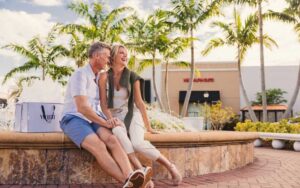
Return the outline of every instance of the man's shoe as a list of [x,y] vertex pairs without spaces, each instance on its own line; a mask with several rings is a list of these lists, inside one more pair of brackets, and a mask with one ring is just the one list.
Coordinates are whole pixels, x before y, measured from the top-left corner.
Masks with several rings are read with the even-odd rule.
[[139,188],[143,185],[144,181],[144,174],[141,170],[137,170],[133,172],[129,175],[129,176],[127,180],[125,182],[123,186],[123,188]]
[[149,182],[150,180],[151,182],[152,174],[152,168],[148,166],[144,167],[140,170],[142,170],[144,174],[144,182],[142,186],[142,188],[145,188],[146,186]]

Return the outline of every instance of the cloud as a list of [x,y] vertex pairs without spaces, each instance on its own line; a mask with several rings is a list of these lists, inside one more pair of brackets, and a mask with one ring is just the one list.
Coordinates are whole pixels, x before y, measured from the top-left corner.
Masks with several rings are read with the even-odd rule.
[[[0,46],[3,46],[12,43],[23,45],[26,45],[29,40],[33,37],[38,35],[42,37],[45,37],[55,23],[50,21],[51,15],[48,13],[31,14],[23,11],[15,11],[4,9],[0,9],[0,23],[1,27],[0,34]],[[3,75],[13,68],[22,65],[27,60],[18,54],[6,49],[0,49],[0,60],[1,58],[0,67],[1,67],[0,74]],[[10,82],[10,79],[5,86],[1,86],[0,89],[2,93],[6,93],[10,90],[12,85],[14,85],[13,78]],[[1,84],[3,79],[1,78]]]
[[122,5],[121,3],[121,7],[124,6],[128,6],[134,8],[138,15],[144,17],[145,17],[150,14],[150,11],[147,12],[143,6],[142,1],[138,0],[126,0]]
[[25,0],[25,2],[40,6],[59,6],[63,5],[63,1],[61,0]]
[[0,35],[0,46],[9,43],[15,43],[24,44],[30,39],[34,36],[38,35],[42,36],[46,36],[48,32],[55,23],[50,21],[51,15],[48,13],[31,14],[23,11],[15,11],[4,9],[0,9],[0,22],[1,26]]
[[[42,37],[46,36],[49,31],[54,24],[55,23],[50,21],[51,17],[50,13],[30,14],[23,11],[15,11],[4,9],[0,9],[0,22],[1,26],[0,35],[0,46],[6,45],[10,43],[14,43],[22,45],[26,45],[27,42],[34,36],[38,35]],[[14,60],[20,60],[20,55],[19,57],[13,52],[9,50],[1,49],[0,51],[0,55],[14,58]]]
[[135,10],[140,17],[145,18],[151,14],[154,10],[159,8],[162,9],[167,9],[168,7],[168,1],[162,1],[156,0],[150,1],[132,0],[126,0],[119,6],[129,6],[135,9]]

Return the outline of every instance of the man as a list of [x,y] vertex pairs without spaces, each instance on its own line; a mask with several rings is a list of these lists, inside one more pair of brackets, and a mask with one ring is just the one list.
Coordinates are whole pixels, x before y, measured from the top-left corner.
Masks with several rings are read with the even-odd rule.
[[[105,116],[99,109],[99,89],[97,85],[96,75],[103,69],[110,60],[110,46],[103,43],[97,42],[92,44],[88,52],[89,60],[88,64],[74,72],[69,81],[66,92],[63,116],[61,123],[61,127],[63,131],[79,148],[83,148],[93,155],[103,170],[120,182],[125,182],[123,188],[127,188],[131,187],[138,188],[143,184],[144,176],[140,170],[133,171],[127,156],[117,139],[111,132],[109,129],[113,127],[120,120],[114,119],[107,121]],[[111,152],[112,156],[108,153],[107,147]]]

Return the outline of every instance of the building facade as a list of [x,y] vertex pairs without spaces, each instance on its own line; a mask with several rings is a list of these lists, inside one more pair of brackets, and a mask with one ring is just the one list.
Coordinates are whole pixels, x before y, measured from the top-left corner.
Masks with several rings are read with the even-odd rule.
[[[196,63],[196,69],[198,70],[195,75],[193,86],[193,90],[189,104],[187,116],[201,116],[201,105],[208,103],[214,103],[218,100],[222,101],[224,106],[231,107],[235,113],[240,113],[240,110],[246,106],[240,87],[237,62],[207,62],[205,63]],[[267,89],[275,88],[279,88],[287,92],[283,97],[289,102],[293,94],[296,85],[298,73],[298,66],[293,66],[265,66],[266,83]],[[182,108],[188,85],[190,69],[179,68],[171,65],[168,72],[168,88],[170,105],[171,109],[175,114],[179,114]],[[260,82],[260,66],[242,66],[242,77],[244,85],[250,101],[255,100],[257,91],[259,93],[261,89]],[[166,100],[164,80],[166,71],[164,66],[156,66],[156,78],[157,88],[163,103],[166,107]],[[142,75],[146,81],[146,91],[148,102],[154,102],[156,100],[153,88],[152,75],[152,69],[148,68]],[[294,115],[300,114],[300,97],[299,95],[293,109]]]
[[[239,113],[240,107],[239,82],[237,62],[208,62],[206,63],[196,63],[196,71],[193,85],[193,89],[190,100],[187,116],[201,116],[202,114],[201,106],[206,103],[211,105],[219,100],[221,100],[224,106],[231,107],[235,113]],[[179,114],[183,105],[184,100],[189,81],[190,69],[188,68],[179,68],[170,64],[168,74],[168,88],[170,105],[171,109],[175,114]],[[166,96],[164,80],[166,71],[164,66],[158,66],[156,69],[156,80],[158,91],[165,107],[167,105],[166,100]],[[145,79],[147,84],[151,89],[146,88],[146,96],[150,96],[150,102],[156,101],[155,100],[152,80],[151,69],[147,69],[142,75]]]

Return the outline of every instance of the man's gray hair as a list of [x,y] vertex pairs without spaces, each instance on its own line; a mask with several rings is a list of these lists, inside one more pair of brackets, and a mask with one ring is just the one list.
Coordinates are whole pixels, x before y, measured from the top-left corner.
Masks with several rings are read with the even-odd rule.
[[110,44],[109,46],[108,44],[101,42],[96,42],[92,44],[89,49],[88,53],[88,57],[91,58],[92,58],[93,54],[98,51],[100,51],[106,48],[107,49],[111,50]]

